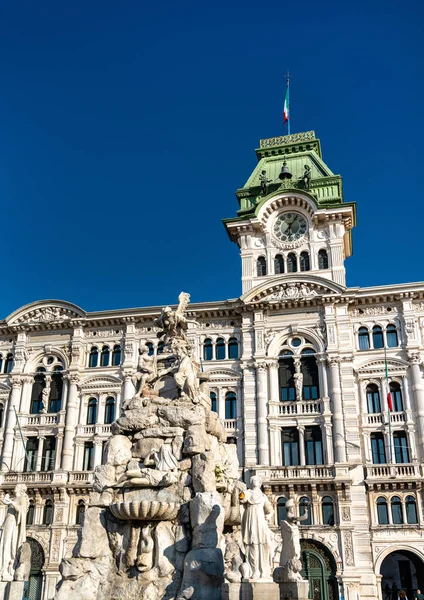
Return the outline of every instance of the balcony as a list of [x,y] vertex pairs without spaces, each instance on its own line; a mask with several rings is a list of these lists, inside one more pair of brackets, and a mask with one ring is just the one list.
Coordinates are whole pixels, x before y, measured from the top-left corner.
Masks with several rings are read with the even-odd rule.
[[324,402],[322,399],[316,399],[314,400],[289,401],[273,402],[269,402],[270,412],[271,415],[283,416],[290,415],[318,415],[323,413],[325,409]]
[[234,433],[237,429],[237,419],[226,419],[222,422],[224,423],[224,428],[227,433]]
[[93,480],[93,472],[88,471],[82,472],[75,471],[67,473],[66,471],[49,471],[47,472],[38,471],[34,472],[11,472],[0,474],[0,483],[3,485],[8,485],[12,486],[19,483],[24,483],[30,486],[44,485],[44,486],[73,484],[82,485],[91,485]]
[[93,472],[88,471],[84,471],[76,472],[78,471],[74,471],[69,473],[69,480],[68,478],[69,483],[81,485],[82,484],[89,485],[92,483],[93,479]]
[[378,465],[367,465],[365,468],[365,478],[369,480],[372,479],[378,480],[389,479],[411,479],[415,480],[423,478],[423,470],[421,465],[417,464],[380,464]]
[[32,484],[50,484],[53,479],[53,472],[35,472],[11,472],[3,474],[3,484],[15,484],[19,483]]
[[256,473],[263,479],[265,480],[277,482],[278,481],[299,480],[333,480],[336,474],[333,466],[309,465],[307,466],[272,467],[265,469],[257,469]]
[[20,425],[23,427],[30,426],[28,427],[51,426],[58,424],[64,424],[64,420],[65,414],[63,411],[58,413],[40,413],[32,415],[18,415]]
[[[378,425],[382,425],[387,423],[387,413],[376,413],[374,414],[370,414],[364,415],[366,422],[365,420],[366,425],[374,426]],[[400,424],[404,424],[406,421],[406,412],[390,412],[390,418],[391,424],[397,425]]]
[[93,424],[91,425],[81,425],[77,426],[76,436],[80,436],[106,435],[108,436],[111,435],[111,424]]

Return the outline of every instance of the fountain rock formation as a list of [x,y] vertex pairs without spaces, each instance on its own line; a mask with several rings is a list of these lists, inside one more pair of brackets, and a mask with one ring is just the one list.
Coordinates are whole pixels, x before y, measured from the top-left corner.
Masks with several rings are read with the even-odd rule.
[[[207,376],[195,361],[186,333],[187,325],[185,310],[189,300],[188,294],[180,293],[178,309],[164,308],[155,325],[160,328],[158,336],[164,345],[163,354],[150,357],[145,347],[141,347],[138,370],[134,379],[136,394],[123,405],[121,415],[112,426],[112,436],[105,449],[102,465],[95,469],[95,482],[79,539],[71,558],[63,560],[60,568],[62,576],[55,598],[59,600],[115,600],[220,600],[224,575],[237,580],[240,576],[238,570],[243,560],[237,549],[233,529],[241,525],[239,497],[244,485],[238,480],[238,464],[235,446],[226,444],[223,426],[216,413],[211,411]],[[228,531],[224,537],[224,523]]]

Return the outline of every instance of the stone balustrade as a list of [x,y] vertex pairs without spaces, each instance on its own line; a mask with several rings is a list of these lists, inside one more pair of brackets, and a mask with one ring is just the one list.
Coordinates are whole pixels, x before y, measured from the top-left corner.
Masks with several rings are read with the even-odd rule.
[[91,425],[81,425],[77,426],[77,430],[76,432],[77,436],[81,436],[104,435],[110,435],[111,431],[111,424],[93,424]]
[[[375,413],[373,414],[369,414],[365,415],[366,419],[366,424],[372,426],[384,424],[387,422],[387,413]],[[392,424],[402,424],[406,422],[406,412],[390,412],[390,419]]]
[[322,399],[317,399],[315,400],[307,400],[286,402],[269,402],[270,412],[271,414],[279,416],[290,415],[305,415],[309,414],[314,415],[324,413],[324,403]]
[[395,479],[404,478],[411,478],[418,479],[423,477],[423,470],[421,465],[417,464],[381,464],[377,465],[369,465],[365,467],[365,479],[376,479],[391,478]]
[[19,415],[19,422],[21,427],[32,426],[46,426],[60,424],[64,424],[65,420],[65,412],[61,412],[57,413],[42,413],[26,415]]
[[335,476],[335,470],[332,466],[310,465],[308,466],[299,466],[279,467],[264,469],[258,469],[257,473],[261,478],[275,481],[280,480],[285,481],[290,480],[329,479],[333,479]]

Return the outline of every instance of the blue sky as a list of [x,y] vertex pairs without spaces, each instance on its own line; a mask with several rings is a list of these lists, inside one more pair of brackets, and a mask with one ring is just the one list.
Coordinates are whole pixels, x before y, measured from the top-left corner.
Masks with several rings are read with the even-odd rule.
[[354,254],[347,262],[349,287],[424,280],[421,244],[423,221],[422,163],[423,31],[424,6],[421,1],[397,0],[297,2],[179,2],[45,1],[0,2],[0,195],[2,206],[0,319],[26,303],[45,298],[66,299],[89,311],[175,302],[181,289],[191,293],[193,302],[237,297],[241,293],[239,251],[229,240],[220,219],[235,215],[238,206],[233,192],[244,183],[256,163],[254,151],[261,138],[283,134],[281,115],[287,68],[292,72],[291,98],[292,132],[314,129],[322,142],[323,158],[334,172],[343,175],[345,200],[357,202],[358,224],[353,236]]

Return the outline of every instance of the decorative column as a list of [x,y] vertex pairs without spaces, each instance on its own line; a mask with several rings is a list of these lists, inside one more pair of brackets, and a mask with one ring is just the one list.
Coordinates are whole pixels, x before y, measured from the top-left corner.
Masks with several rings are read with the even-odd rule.
[[301,467],[306,465],[305,454],[305,446],[304,437],[305,427],[303,426],[298,426],[299,438],[299,453],[300,463]]
[[74,445],[75,429],[78,419],[78,408],[77,404],[78,396],[78,387],[79,375],[76,373],[71,373],[67,376],[69,381],[69,387],[66,410],[66,417],[64,435],[62,457],[62,470],[72,471],[73,466]]
[[[272,359],[267,362],[268,366],[269,380],[269,398],[270,402],[274,403],[278,403],[280,401],[279,392],[278,369],[278,359]],[[278,414],[278,407],[273,406],[269,413],[274,415]]]
[[258,457],[258,463],[261,465],[269,465],[268,425],[267,422],[267,369],[265,361],[256,364],[257,378],[257,413],[258,417],[257,421]]
[[42,460],[44,448],[44,444],[45,438],[44,436],[38,436],[38,441],[39,439],[37,453],[35,471],[37,472],[41,471],[42,465]]
[[366,463],[372,463],[372,454],[371,447],[370,432],[366,431],[363,431],[364,446],[365,456]]
[[102,457],[103,445],[102,440],[95,439],[94,442],[94,467],[101,465],[102,461]]
[[282,462],[281,453],[281,428],[277,426],[272,426],[270,429],[271,453],[271,466],[281,466]]
[[328,358],[328,364],[330,371],[330,392],[332,404],[333,433],[335,460],[336,463],[342,463],[346,462],[346,453],[344,427],[343,419],[342,404],[339,368],[339,358],[335,356]]
[[11,381],[12,390],[10,396],[8,408],[7,417],[5,428],[4,440],[0,470],[4,470],[9,471],[11,468],[14,437],[14,430],[16,423],[16,417],[14,408],[19,409],[20,400],[23,381],[21,377],[12,376]]
[[32,387],[33,381],[33,376],[27,375],[22,377],[23,384],[20,405],[19,410],[17,406],[17,411],[21,413],[30,413],[30,404]]
[[362,423],[365,424],[367,423],[367,417],[368,411],[366,394],[365,390],[365,386],[366,382],[360,379],[358,383],[359,391],[360,407],[360,411],[362,419]]
[[421,450],[421,459],[423,459],[424,435],[424,386],[420,367],[421,363],[420,353],[416,352],[409,354],[410,361],[410,365],[412,376],[412,390],[414,395],[416,414],[416,422],[418,426],[419,446]]

